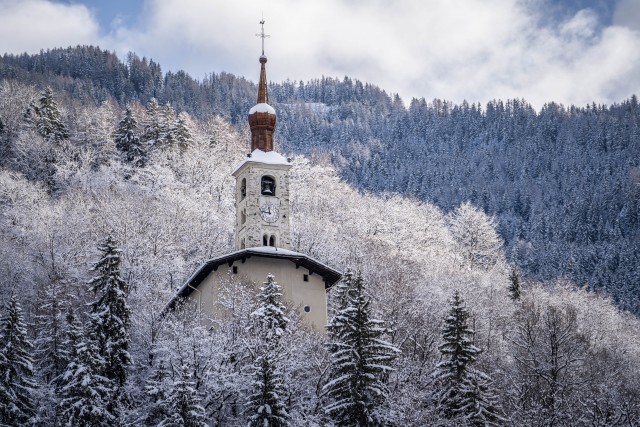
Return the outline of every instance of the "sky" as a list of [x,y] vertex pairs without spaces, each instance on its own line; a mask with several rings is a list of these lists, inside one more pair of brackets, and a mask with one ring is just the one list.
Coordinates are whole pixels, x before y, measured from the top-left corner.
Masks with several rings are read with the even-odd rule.
[[208,73],[225,71],[257,82],[259,75],[260,21],[264,15],[266,34],[267,75],[270,81],[303,81],[324,76],[342,78],[346,76],[376,85],[390,93],[398,93],[407,104],[412,98],[438,99],[486,103],[493,99],[523,98],[538,109],[550,101],[581,106],[594,102],[610,104],[640,93],[640,0],[333,0],[311,1],[288,0],[0,0],[0,53],[36,53],[43,49],[81,45],[96,45],[115,52],[123,59],[129,50],[158,62],[164,72],[183,70],[199,80]]

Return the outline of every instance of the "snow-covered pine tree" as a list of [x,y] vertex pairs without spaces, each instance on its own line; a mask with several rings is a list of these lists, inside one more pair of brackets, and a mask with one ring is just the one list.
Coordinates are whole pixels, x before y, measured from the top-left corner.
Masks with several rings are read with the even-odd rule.
[[2,322],[2,335],[0,339],[0,425],[23,425],[28,423],[35,413],[35,396],[36,384],[34,380],[33,363],[31,356],[33,346],[27,335],[27,326],[24,320],[21,306],[13,293],[7,305],[7,313]]
[[284,400],[284,385],[283,376],[273,351],[273,350],[264,352],[258,356],[254,364],[254,371],[253,392],[249,399],[249,413],[248,426],[253,427],[285,427],[290,425],[288,419],[288,414]]
[[382,338],[388,333],[383,321],[373,319],[370,306],[371,300],[365,295],[365,284],[361,275],[358,271],[354,278],[350,279],[351,285],[346,291],[347,297],[345,304],[331,319],[327,328],[330,339],[329,348],[333,365],[330,379],[323,389],[328,400],[324,410],[340,426],[354,426],[361,427],[383,425],[386,419],[380,410],[388,396],[386,377],[393,370],[392,365],[400,350]]
[[65,370],[67,361],[63,344],[64,340],[66,305],[70,297],[65,293],[66,283],[61,277],[54,275],[47,282],[37,296],[37,312],[35,319],[37,336],[35,340],[36,370],[41,382],[51,386]]
[[162,147],[172,139],[172,129],[175,118],[175,112],[169,104],[161,107],[155,98],[152,98],[147,105],[147,114],[146,118],[143,122],[143,130],[141,138],[142,142],[149,146]]
[[49,141],[55,143],[59,143],[65,140],[69,137],[69,133],[66,127],[63,123],[61,113],[51,88],[48,86],[42,94],[37,105],[31,104],[26,113],[27,119],[32,120],[39,134]]
[[282,302],[282,294],[280,288],[273,275],[269,274],[258,295],[259,307],[251,314],[256,323],[259,342],[258,354],[254,361],[253,372],[254,380],[252,385],[253,389],[248,401],[247,409],[248,415],[248,425],[254,427],[281,427],[289,425],[288,415],[284,401],[284,382],[282,373],[277,359],[282,356],[283,349],[280,344],[280,340],[286,331],[289,320],[285,314],[286,308]]
[[178,116],[173,134],[174,136],[174,141],[180,150],[184,150],[190,146],[193,142],[193,138],[191,128],[191,120],[189,116],[186,112],[181,112]]
[[442,357],[434,372],[434,377],[437,388],[436,397],[438,408],[444,417],[457,423],[468,423],[475,426],[497,425],[502,420],[496,397],[491,388],[491,379],[485,374],[471,366],[481,350],[473,344],[474,330],[469,327],[468,323],[469,313],[458,291],[455,291],[451,303],[451,308],[445,320],[445,325],[443,329],[443,343],[439,346]]
[[164,360],[161,359],[156,362],[156,365],[153,369],[151,376],[145,381],[144,392],[146,398],[145,409],[145,419],[147,425],[156,425],[170,416],[168,401],[170,391],[166,384],[170,378],[170,374],[165,365]]
[[117,128],[113,135],[117,150],[121,152],[124,160],[138,167],[143,167],[146,162],[146,152],[137,134],[137,122],[131,109],[128,106],[125,110],[124,115],[119,123]]
[[172,146],[176,141],[176,114],[174,110],[168,102],[162,108],[160,118],[160,133],[158,141],[157,141],[160,146]]
[[97,272],[97,276],[88,282],[98,299],[91,304],[90,317],[90,330],[96,341],[96,345],[105,362],[101,374],[112,382],[114,387],[113,402],[118,402],[126,382],[131,358],[129,351],[130,339],[130,309],[127,303],[128,287],[121,277],[120,266],[120,251],[112,237],[108,236],[103,244],[98,247],[102,254],[101,258],[91,270]]
[[85,336],[82,326],[75,316],[73,309],[69,308],[66,316],[67,336],[64,344],[68,351],[68,363],[65,372],[59,382],[61,398],[58,413],[62,425],[75,426],[85,425],[98,426],[111,426],[115,420],[114,415],[108,410],[110,389],[110,381],[102,376],[99,372],[103,365],[103,361],[90,339]]
[[206,427],[205,418],[205,409],[199,404],[200,400],[192,376],[192,369],[183,359],[175,374],[176,377],[170,394],[165,405],[168,415],[165,419],[158,424],[159,427]]
[[514,266],[511,271],[509,277],[509,285],[508,289],[510,297],[512,300],[516,301],[520,300],[521,296],[521,284],[520,275],[517,268]]
[[341,310],[347,306],[349,299],[349,290],[353,287],[354,275],[353,270],[348,267],[342,278],[338,283],[331,288],[329,310],[330,317],[334,316]]
[[282,302],[282,293],[279,285],[272,274],[268,274],[266,282],[264,282],[257,296],[259,306],[251,315],[256,322],[263,339],[266,344],[273,346],[277,345],[279,340],[284,334],[287,329],[289,321],[285,314],[286,308]]

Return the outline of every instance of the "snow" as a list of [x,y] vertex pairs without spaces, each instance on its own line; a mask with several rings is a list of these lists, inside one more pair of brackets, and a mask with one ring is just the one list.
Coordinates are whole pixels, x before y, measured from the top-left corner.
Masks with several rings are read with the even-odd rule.
[[257,112],[262,113],[269,113],[275,115],[276,115],[276,113],[275,109],[266,103],[258,103],[249,110],[249,115],[250,115]]
[[285,165],[289,166],[292,164],[285,157],[275,151],[271,151],[265,152],[259,149],[254,149],[250,154],[237,165],[232,174],[233,175],[243,166],[247,163],[260,163],[272,165]]

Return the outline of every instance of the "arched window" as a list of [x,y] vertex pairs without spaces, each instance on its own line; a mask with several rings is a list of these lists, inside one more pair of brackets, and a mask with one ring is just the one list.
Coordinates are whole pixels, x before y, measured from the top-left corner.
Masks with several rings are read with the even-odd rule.
[[274,247],[275,247],[275,236],[271,235],[273,236],[270,236],[269,241],[269,246]]
[[240,200],[243,200],[246,196],[246,178],[243,178],[241,182],[240,191]]
[[246,247],[245,240],[243,237],[240,242],[240,249],[245,249]]
[[276,194],[276,183],[274,178],[270,176],[263,176],[261,180],[261,194],[264,195],[271,196],[275,196]]
[[268,244],[268,237],[265,233],[265,235],[263,235],[263,246],[267,246]]
[[240,224],[243,225],[245,224],[246,220],[246,209],[243,209],[240,214]]

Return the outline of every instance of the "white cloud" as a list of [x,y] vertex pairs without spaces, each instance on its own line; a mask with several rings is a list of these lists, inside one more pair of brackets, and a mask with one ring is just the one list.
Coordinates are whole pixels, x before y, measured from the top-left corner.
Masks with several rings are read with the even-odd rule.
[[83,44],[99,44],[98,32],[99,28],[97,23],[86,6],[80,5],[67,5],[54,3],[44,0],[0,0],[0,53],[35,53],[43,49]]
[[[100,41],[102,47],[116,50],[123,55],[130,50],[159,62],[165,71],[183,69],[198,78],[209,72],[228,71],[255,81],[258,77],[259,40],[256,36],[261,10],[265,14],[267,34],[268,76],[271,80],[305,80],[322,76],[342,77],[346,75],[377,85],[390,92],[399,92],[407,102],[411,97],[441,98],[459,102],[463,100],[484,102],[496,98],[525,98],[539,108],[547,101],[584,105],[593,101],[611,103],[627,98],[640,86],[640,35],[639,26],[640,3],[635,0],[620,0],[613,25],[603,28],[594,12],[584,9],[563,22],[547,18],[543,0],[456,0],[400,0],[392,2],[377,0],[327,0],[303,3],[298,0],[146,0],[143,17],[134,26],[117,28]],[[0,41],[11,33],[20,35],[12,43],[43,47],[25,28],[46,6],[66,16],[56,21],[71,23],[69,27],[44,22],[42,28],[52,34],[47,41],[59,33],[62,46],[98,40],[95,21],[86,8],[47,3],[43,0],[0,2],[0,29],[5,21],[12,24],[12,30],[0,30]],[[10,9],[22,24],[14,24],[3,9]],[[74,33],[79,41],[67,41]]]

